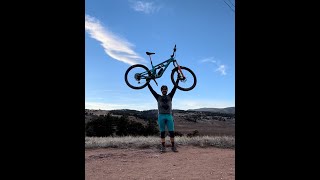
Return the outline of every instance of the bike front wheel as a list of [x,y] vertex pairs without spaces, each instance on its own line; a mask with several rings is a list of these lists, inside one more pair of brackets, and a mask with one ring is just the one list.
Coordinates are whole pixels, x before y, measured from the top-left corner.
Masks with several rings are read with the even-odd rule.
[[150,80],[148,79],[150,75],[150,73],[149,69],[145,66],[141,64],[135,64],[137,65],[133,65],[128,68],[125,73],[125,81],[128,86],[133,89],[141,89],[145,87],[146,87]]
[[174,85],[175,86],[179,89],[183,91],[189,91],[193,89],[196,86],[197,80],[195,73],[190,69],[186,67],[180,66],[182,72],[185,77],[184,79],[179,80],[179,82],[180,83],[176,84],[176,81],[178,77],[179,72],[179,68],[177,67],[172,70],[171,75],[171,80]]

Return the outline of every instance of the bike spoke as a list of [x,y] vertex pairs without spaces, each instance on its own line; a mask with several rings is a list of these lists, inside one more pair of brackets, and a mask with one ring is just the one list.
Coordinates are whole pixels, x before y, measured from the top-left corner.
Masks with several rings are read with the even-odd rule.
[[[186,89],[192,87],[195,81],[195,80],[192,74],[188,71],[184,69],[182,69],[182,72],[185,78],[181,80],[179,80],[179,84],[178,85],[182,88]],[[178,77],[178,71],[175,71],[174,76],[173,74],[174,80],[175,81],[176,81]]]
[[143,87],[147,82],[146,78],[147,76],[146,69],[142,67],[138,66],[133,68],[129,70],[126,76],[127,82],[127,83],[134,87],[138,89],[139,88]]

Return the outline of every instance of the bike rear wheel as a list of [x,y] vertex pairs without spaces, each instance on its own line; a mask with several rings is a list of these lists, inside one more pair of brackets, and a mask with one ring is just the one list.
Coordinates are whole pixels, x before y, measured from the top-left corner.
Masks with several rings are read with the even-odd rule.
[[145,87],[146,87],[150,80],[151,79],[148,79],[150,75],[149,69],[145,66],[141,64],[135,64],[137,65],[133,65],[128,68],[125,73],[125,81],[128,86],[133,89],[141,89]]
[[185,77],[185,79],[179,81],[178,85],[177,86],[176,81],[178,77],[178,71],[179,71],[178,67],[174,68],[171,73],[171,80],[175,87],[176,85],[177,87],[177,88],[183,91],[189,91],[193,89],[196,86],[197,80],[195,73],[190,69],[186,67],[180,66],[182,72]]

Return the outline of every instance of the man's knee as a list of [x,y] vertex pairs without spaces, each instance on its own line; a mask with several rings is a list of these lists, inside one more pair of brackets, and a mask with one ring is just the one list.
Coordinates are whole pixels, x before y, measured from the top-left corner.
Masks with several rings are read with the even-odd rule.
[[161,131],[160,136],[161,134],[161,138],[165,138],[165,131]]
[[174,138],[174,131],[169,131],[169,134],[171,138]]

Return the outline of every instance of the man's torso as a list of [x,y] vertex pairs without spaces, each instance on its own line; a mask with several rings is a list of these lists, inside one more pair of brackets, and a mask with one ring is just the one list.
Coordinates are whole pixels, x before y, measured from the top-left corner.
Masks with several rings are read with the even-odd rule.
[[168,95],[164,95],[166,96],[159,96],[157,100],[158,102],[158,108],[159,114],[172,114],[172,100],[170,96]]

